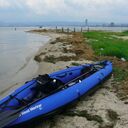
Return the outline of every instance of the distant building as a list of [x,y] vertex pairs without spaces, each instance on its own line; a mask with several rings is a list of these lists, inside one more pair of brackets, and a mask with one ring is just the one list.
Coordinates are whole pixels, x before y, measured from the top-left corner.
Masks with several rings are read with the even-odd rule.
[[114,21],[113,23],[112,21],[110,24],[110,27],[114,27],[115,25]]

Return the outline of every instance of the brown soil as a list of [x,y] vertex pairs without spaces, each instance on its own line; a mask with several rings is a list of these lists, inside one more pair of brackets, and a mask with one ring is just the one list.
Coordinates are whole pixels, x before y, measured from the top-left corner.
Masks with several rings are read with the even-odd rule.
[[[68,45],[66,44],[70,45],[68,44],[72,45],[72,48],[70,49],[64,48],[64,50],[63,48],[64,52],[69,53],[67,52],[71,53],[75,53],[76,54],[75,58],[74,56],[70,59],[75,60],[82,60],[84,59],[89,60],[93,60],[95,57],[93,50],[91,48],[86,42],[84,38],[81,33],[72,33],[72,36],[67,36],[67,38],[58,38],[56,39],[56,43],[59,42],[63,42],[63,45]],[[61,60],[61,59],[62,58],[58,59]]]
[[87,43],[81,33],[74,33],[73,36],[69,41],[70,45],[71,43],[73,47],[72,50],[72,52],[76,54],[77,56],[76,55],[77,59],[82,59],[93,60],[93,59],[95,56],[93,51],[89,45]]

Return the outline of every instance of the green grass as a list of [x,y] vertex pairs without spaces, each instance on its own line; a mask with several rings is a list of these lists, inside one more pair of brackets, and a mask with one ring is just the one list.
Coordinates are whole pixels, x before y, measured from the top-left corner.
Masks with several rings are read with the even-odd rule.
[[123,58],[122,57],[126,59],[127,61],[128,59],[128,40],[124,40],[120,38],[117,37],[122,36],[128,36],[128,31],[120,32],[122,33],[112,32],[96,31],[89,31],[91,32],[86,32],[82,34],[90,41],[88,43],[90,44],[97,55],[111,56],[115,56],[119,58]]
[[120,34],[123,36],[128,36],[128,30],[124,31]]
[[71,65],[75,66],[79,66],[81,64],[74,62],[72,62]]

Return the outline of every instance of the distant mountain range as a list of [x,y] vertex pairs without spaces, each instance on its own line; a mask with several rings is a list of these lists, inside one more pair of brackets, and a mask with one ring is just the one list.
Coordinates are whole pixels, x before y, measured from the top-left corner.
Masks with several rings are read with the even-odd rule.
[[54,26],[70,26],[81,27],[88,26],[101,27],[99,26],[104,27],[128,27],[128,24],[124,23],[117,23],[119,24],[112,22],[108,23],[98,22],[86,22],[88,21],[82,22],[73,22],[69,21],[71,22],[65,21],[60,21],[62,22],[57,21],[55,22],[33,22],[25,23],[27,22],[17,23],[1,22],[0,23],[0,27],[31,27],[29,26],[35,27],[39,26],[39,27]]

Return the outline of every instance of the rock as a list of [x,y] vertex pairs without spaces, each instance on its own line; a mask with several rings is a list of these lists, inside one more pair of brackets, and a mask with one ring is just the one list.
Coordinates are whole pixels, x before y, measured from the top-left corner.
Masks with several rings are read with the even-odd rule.
[[103,49],[105,48],[100,48],[101,51],[105,50]]
[[122,59],[120,60],[125,62],[127,60],[124,58],[120,58]]

